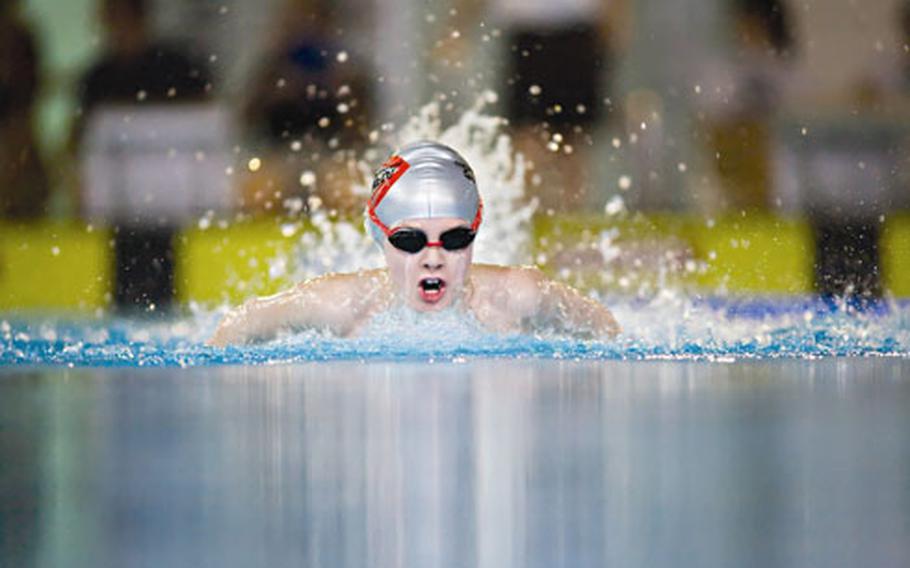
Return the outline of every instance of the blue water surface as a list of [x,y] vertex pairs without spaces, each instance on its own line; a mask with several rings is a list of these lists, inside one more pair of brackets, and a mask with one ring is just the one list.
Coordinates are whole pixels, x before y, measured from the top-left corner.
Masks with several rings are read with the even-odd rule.
[[598,360],[700,360],[733,361],[746,359],[809,358],[848,356],[881,356],[910,357],[910,301],[879,302],[860,310],[846,303],[814,298],[693,298],[667,304],[632,300],[611,304],[625,332],[611,341],[592,341],[556,335],[493,335],[452,317],[421,322],[413,320],[382,326],[383,332],[347,340],[313,332],[286,336],[258,345],[218,348],[203,345],[219,317],[214,313],[173,320],[128,319],[111,317],[87,320],[55,318],[15,317],[0,321],[0,365],[120,367],[124,366],[181,367],[215,365],[256,365],[315,361],[374,360],[462,361],[479,358]]

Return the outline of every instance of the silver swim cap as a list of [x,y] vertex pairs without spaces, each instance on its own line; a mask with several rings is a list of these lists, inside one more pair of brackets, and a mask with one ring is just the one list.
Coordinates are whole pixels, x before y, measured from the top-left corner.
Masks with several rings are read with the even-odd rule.
[[472,230],[476,231],[482,219],[482,202],[477,188],[474,174],[466,160],[452,148],[435,142],[422,141],[407,145],[385,162],[375,175],[366,213],[366,223],[374,239],[380,244],[401,222],[410,219],[450,217],[463,219],[471,224]]

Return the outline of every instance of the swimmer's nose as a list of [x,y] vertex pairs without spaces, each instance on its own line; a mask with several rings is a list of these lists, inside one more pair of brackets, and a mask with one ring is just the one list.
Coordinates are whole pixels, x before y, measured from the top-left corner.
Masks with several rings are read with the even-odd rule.
[[443,263],[429,260],[423,260],[422,267],[428,270],[438,270],[443,267]]
[[439,270],[444,266],[442,253],[440,252],[439,247],[427,247],[424,252],[421,262],[422,267],[427,270]]

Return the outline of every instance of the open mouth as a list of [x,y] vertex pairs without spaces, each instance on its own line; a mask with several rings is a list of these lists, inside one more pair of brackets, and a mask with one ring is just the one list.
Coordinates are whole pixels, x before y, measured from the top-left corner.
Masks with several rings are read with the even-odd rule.
[[419,280],[419,295],[424,302],[431,303],[436,303],[441,299],[445,291],[445,283],[441,278],[430,277]]

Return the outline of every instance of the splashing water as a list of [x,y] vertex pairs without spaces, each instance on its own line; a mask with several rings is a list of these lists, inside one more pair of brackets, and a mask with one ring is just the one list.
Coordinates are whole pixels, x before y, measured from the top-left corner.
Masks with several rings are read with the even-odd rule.
[[201,345],[215,326],[215,312],[188,320],[154,323],[112,319],[77,322],[61,320],[0,322],[0,364],[85,366],[192,366],[216,364],[265,364],[341,360],[411,360],[460,362],[476,358],[539,358],[571,360],[612,359],[637,360],[705,360],[725,362],[747,359],[801,358],[808,359],[836,356],[873,356],[910,357],[910,302],[892,303],[873,313],[857,313],[811,299],[768,300],[688,299],[685,303],[658,297],[648,302],[626,301],[611,305],[625,329],[618,339],[608,342],[574,340],[556,336],[500,335],[483,331],[476,323],[453,312],[423,316],[412,313],[385,315],[373,333],[352,339],[341,339],[314,332],[286,335],[261,345],[217,349]]
[[[421,139],[436,140],[457,149],[474,169],[484,201],[484,223],[475,243],[474,255],[476,262],[498,264],[526,264],[530,262],[531,244],[531,219],[537,207],[536,202],[525,200],[524,182],[526,169],[523,157],[513,152],[510,138],[501,131],[504,122],[500,118],[484,114],[481,110],[490,97],[482,95],[474,108],[465,112],[456,123],[443,129],[438,103],[429,103],[395,135],[388,145],[395,148]],[[381,255],[370,237],[361,230],[361,223],[334,219],[331,213],[320,206],[318,201],[310,203],[311,222],[315,230],[301,235],[294,259],[296,267],[290,272],[296,281],[331,272],[348,272],[382,265]],[[354,187],[352,191],[366,202],[369,194],[370,165],[362,160],[358,165],[364,182]]]
[[[143,321],[108,318],[78,321],[62,319],[0,319],[0,364],[124,366],[183,366],[339,360],[387,360],[460,361],[482,357],[581,359],[669,359],[731,361],[756,358],[854,356],[910,356],[910,302],[884,302],[875,309],[860,312],[812,298],[706,298],[682,291],[677,274],[700,269],[696,262],[668,253],[666,246],[654,247],[655,251],[635,250],[623,243],[619,229],[611,228],[592,235],[581,254],[582,263],[567,262],[557,276],[571,283],[585,285],[584,278],[594,274],[593,297],[610,305],[625,332],[611,342],[584,341],[549,335],[499,335],[486,332],[470,316],[454,311],[438,314],[417,314],[406,310],[383,314],[361,338],[341,339],[314,332],[285,335],[262,345],[219,349],[203,346],[225,308],[207,311],[191,306],[190,318]],[[443,128],[438,106],[431,103],[387,142],[392,148],[417,139],[435,139],[457,148],[474,167],[485,202],[485,220],[475,245],[475,257],[480,263],[523,264],[533,259],[531,220],[537,205],[524,197],[525,159],[513,152],[510,139],[501,131],[502,119],[482,113],[484,98],[450,127]],[[289,257],[277,257],[268,263],[268,277],[299,280],[330,272],[341,272],[382,265],[381,254],[358,222],[339,220],[312,197],[309,203],[311,230],[299,233],[296,251]],[[627,215],[622,198],[613,195],[604,202],[604,213],[609,216]],[[552,247],[533,258],[538,263],[557,261],[564,251]],[[364,160],[356,165],[367,181],[372,165]],[[353,189],[365,200],[370,190],[366,181]],[[281,229],[285,236],[298,234],[299,225],[289,224]]]

